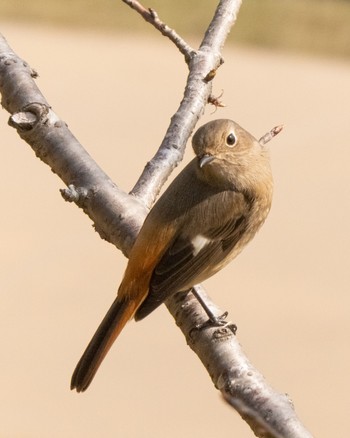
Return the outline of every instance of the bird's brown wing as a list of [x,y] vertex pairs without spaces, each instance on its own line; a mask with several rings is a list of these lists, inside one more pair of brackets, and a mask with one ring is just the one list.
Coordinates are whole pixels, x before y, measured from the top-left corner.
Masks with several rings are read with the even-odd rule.
[[135,317],[136,320],[142,319],[150,313],[171,295],[176,292],[181,291],[200,282],[212,275],[214,268],[220,264],[235,247],[246,230],[247,224],[247,216],[243,214],[229,220],[217,228],[212,228],[203,233],[199,233],[200,238],[204,238],[202,247],[198,250],[193,242],[195,237],[191,238],[188,236],[179,235],[165,253],[153,272],[147,297],[137,311]]

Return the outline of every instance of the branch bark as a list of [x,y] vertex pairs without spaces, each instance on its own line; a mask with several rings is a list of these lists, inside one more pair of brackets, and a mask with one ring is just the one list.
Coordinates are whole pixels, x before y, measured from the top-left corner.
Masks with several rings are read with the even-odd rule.
[[[219,328],[211,327],[204,330],[193,330],[193,321],[200,325],[205,322],[207,318],[194,296],[190,292],[185,299],[183,293],[179,293],[168,301],[168,308],[174,317],[177,324],[184,334],[188,344],[200,359],[207,370],[215,386],[222,394],[224,398],[241,416],[249,425],[254,432],[256,436],[267,438],[312,438],[312,436],[301,423],[296,414],[292,402],[287,395],[278,393],[268,384],[263,376],[251,363],[244,353],[240,345],[230,322],[225,326]],[[223,313],[209,298],[201,286],[196,286],[214,314],[219,315]]]
[[146,8],[139,2],[135,0],[121,0],[133,9],[143,17],[145,21],[149,22],[151,24],[166,37],[170,39],[176,46],[179,50],[185,57],[186,62],[189,63],[193,55],[195,55],[195,51],[177,34],[175,30],[170,28],[167,24],[161,21],[157,13],[154,9],[150,8]]
[[[147,208],[151,207],[159,193],[162,186],[167,179],[172,170],[176,167],[183,157],[187,141],[204,109],[211,95],[212,87],[212,80],[215,76],[215,72],[223,62],[221,50],[230,31],[235,21],[241,4],[241,0],[221,0],[199,48],[195,53],[191,48],[189,55],[189,72],[183,98],[178,109],[172,118],[164,138],[156,154],[147,164],[139,179],[130,193],[142,201]],[[123,0],[127,4],[136,3]],[[154,21],[149,21],[154,25]]]
[[8,45],[5,39],[2,35],[0,41],[0,91],[2,95],[2,106],[12,114],[8,123],[17,129],[18,135],[31,146],[38,158],[48,165],[66,184],[68,188],[61,191],[66,200],[75,202],[92,220],[96,229],[102,238],[110,242],[123,251],[126,256],[134,241],[147,213],[147,209],[139,202],[119,189],[95,162],[70,131],[65,123],[55,114],[34,82],[36,74],[25,61],[21,60]]
[[[67,201],[75,202],[92,220],[100,236],[120,248],[126,256],[131,248],[148,210],[156,198],[162,185],[183,156],[186,143],[211,96],[211,84],[217,69],[223,62],[220,52],[239,10],[241,0],[221,0],[198,51],[194,51],[173,31],[162,23],[155,11],[145,9],[137,2],[122,0],[134,8],[136,3],[154,26],[173,41],[184,55],[189,67],[189,73],[182,102],[173,117],[159,150],[146,166],[130,195],[119,189],[95,162],[69,130],[65,123],[55,114],[35,84],[36,73],[11,50],[4,37],[0,36],[0,89],[3,107],[12,114],[9,123],[33,149],[38,157],[47,164],[68,186],[61,193]],[[190,292],[188,295],[176,294],[166,305],[186,337],[188,343],[207,369],[215,385],[227,400],[250,425],[258,437],[311,438],[310,434],[300,423],[289,400],[284,396],[273,391],[258,371],[254,369],[242,351],[237,340],[229,326],[193,331],[193,327],[205,321],[207,317]],[[206,297],[207,304],[217,314],[223,313]],[[272,130],[269,137],[264,136],[260,141],[267,142],[277,133]]]

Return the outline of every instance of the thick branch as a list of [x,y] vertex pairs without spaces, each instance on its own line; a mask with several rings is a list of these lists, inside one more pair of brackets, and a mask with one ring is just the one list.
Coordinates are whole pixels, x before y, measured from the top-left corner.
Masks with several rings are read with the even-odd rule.
[[[306,430],[297,417],[290,399],[284,394],[278,393],[271,388],[260,373],[250,362],[242,350],[229,322],[223,327],[210,327],[203,330],[193,330],[193,321],[200,326],[208,319],[197,301],[190,292],[185,299],[184,293],[178,293],[168,301],[167,306],[186,338],[188,344],[200,359],[207,370],[216,388],[221,391],[226,401],[233,406],[246,422],[250,425],[256,436],[274,438],[312,438],[311,434]],[[200,292],[213,314],[220,315],[224,312],[211,302],[201,286]]]
[[114,244],[126,254],[130,248],[146,215],[147,211],[139,202],[119,189],[95,162],[70,131],[65,123],[54,113],[34,82],[35,75],[28,65],[16,55],[8,45],[4,37],[0,34],[0,91],[2,95],[2,106],[13,115],[10,119],[9,123],[16,128],[19,134],[33,149],[38,157],[47,164],[70,188],[63,191],[65,199],[76,202],[92,220],[96,229],[102,238]]

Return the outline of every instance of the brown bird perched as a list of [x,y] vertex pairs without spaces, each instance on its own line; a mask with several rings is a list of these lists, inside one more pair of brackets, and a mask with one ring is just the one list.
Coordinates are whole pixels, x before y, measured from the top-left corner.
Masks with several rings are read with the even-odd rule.
[[128,264],[116,298],[86,349],[72,376],[71,387],[79,392],[86,390],[111,346],[127,322],[134,317],[136,321],[144,318],[174,293],[187,290],[213,275],[239,254],[247,243],[252,239],[267,217],[271,205],[273,184],[268,153],[265,146],[232,120],[221,119],[210,122],[199,128],[193,137],[192,144],[196,156],[175,179],[156,203],[148,215],[131,250]]

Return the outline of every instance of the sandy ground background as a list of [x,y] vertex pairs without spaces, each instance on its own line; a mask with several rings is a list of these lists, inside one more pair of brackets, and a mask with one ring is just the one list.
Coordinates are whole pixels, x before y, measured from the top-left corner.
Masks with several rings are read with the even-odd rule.
[[[166,309],[162,308],[140,323],[131,323],[112,350],[89,390],[79,395],[69,391],[70,376],[79,357],[113,299],[125,266],[125,259],[110,245],[100,240],[87,217],[73,205],[64,202],[58,191],[63,185],[6,123],[9,114],[2,110],[0,114],[1,131],[0,190],[1,208],[0,223],[0,346],[0,438],[77,437],[210,437],[229,434],[243,438],[254,436],[247,425],[222,402],[197,358],[187,347]],[[271,145],[275,185],[274,204],[268,221],[254,241],[234,263],[205,284],[220,307],[227,309],[239,328],[238,336],[247,354],[275,388],[290,395],[302,420],[317,438],[348,436],[350,348],[349,338],[350,322],[349,268],[350,160],[350,62],[285,55],[281,53],[232,47],[223,51],[226,62],[217,75],[214,90],[219,94],[223,88],[226,107],[213,114],[209,107],[200,123],[219,117],[232,117],[258,137],[275,125],[284,122],[286,129]],[[181,98],[186,75],[185,65],[176,49],[164,38],[71,31],[2,23],[1,29],[16,52],[40,72],[38,84],[50,103],[96,160],[124,190],[130,189],[148,159],[153,155]],[[192,156],[190,149],[185,160]]]

